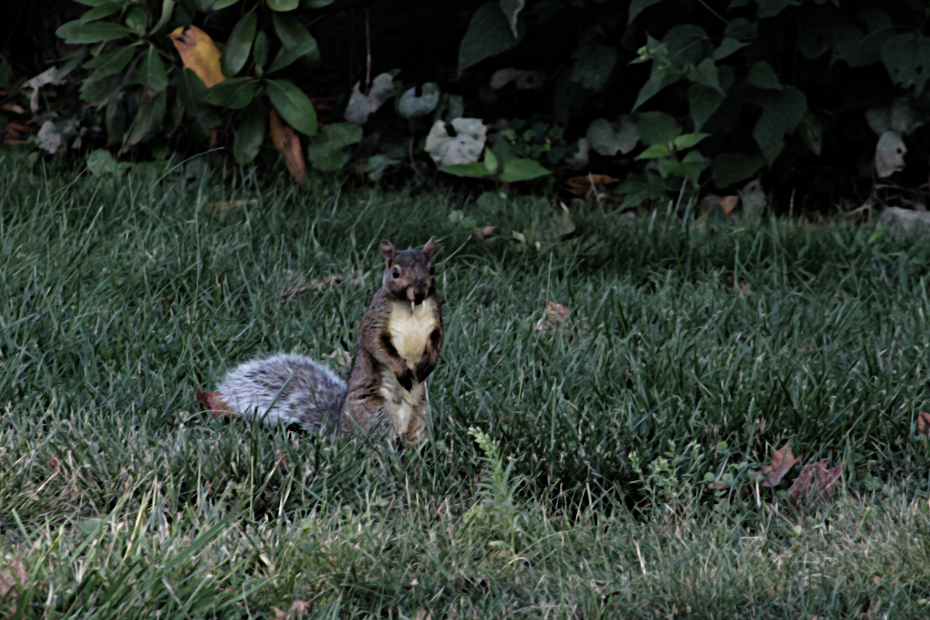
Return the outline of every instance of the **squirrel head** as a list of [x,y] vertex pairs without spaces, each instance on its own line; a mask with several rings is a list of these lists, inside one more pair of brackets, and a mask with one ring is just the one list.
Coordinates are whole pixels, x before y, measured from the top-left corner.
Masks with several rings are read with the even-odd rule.
[[434,270],[431,260],[436,248],[435,238],[431,237],[422,250],[418,249],[411,249],[399,251],[387,240],[382,240],[380,244],[380,250],[386,261],[386,268],[383,276],[382,287],[389,297],[398,301],[411,302],[418,304],[431,295],[435,294],[434,277]]

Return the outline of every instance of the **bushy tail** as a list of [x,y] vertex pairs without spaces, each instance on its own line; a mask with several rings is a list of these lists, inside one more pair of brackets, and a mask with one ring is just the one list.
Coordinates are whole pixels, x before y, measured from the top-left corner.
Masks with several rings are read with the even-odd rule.
[[227,373],[218,387],[218,393],[199,394],[198,398],[211,410],[237,413],[258,418],[269,424],[298,424],[308,432],[333,431],[338,428],[347,390],[346,384],[324,365],[304,356],[282,354],[267,358],[245,362]]

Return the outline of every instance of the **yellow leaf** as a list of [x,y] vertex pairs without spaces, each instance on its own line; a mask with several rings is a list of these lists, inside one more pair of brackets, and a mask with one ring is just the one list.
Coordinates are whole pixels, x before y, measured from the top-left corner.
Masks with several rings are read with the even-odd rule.
[[181,26],[168,35],[181,57],[184,66],[194,71],[209,89],[210,88],[226,79],[221,70],[220,61],[222,55],[210,36],[195,26],[191,26],[185,30]]

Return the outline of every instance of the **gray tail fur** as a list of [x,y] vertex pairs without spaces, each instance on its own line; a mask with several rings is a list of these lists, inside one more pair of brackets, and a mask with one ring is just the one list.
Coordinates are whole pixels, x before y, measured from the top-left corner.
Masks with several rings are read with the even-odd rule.
[[267,424],[298,424],[306,431],[316,433],[323,431],[331,433],[339,427],[340,418],[347,391],[346,383],[325,366],[320,363],[301,355],[280,354],[267,358],[245,362],[227,373],[217,388],[227,405],[238,413],[263,420]]

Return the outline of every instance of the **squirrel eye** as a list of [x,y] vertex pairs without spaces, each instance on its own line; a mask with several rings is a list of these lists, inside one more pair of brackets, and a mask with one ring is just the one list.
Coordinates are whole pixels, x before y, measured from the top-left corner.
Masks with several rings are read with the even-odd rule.
[[434,266],[430,265],[429,270],[429,274],[433,276],[435,271]]
[[400,277],[400,273],[398,268],[396,266],[393,270],[392,274],[393,278],[398,278]]

